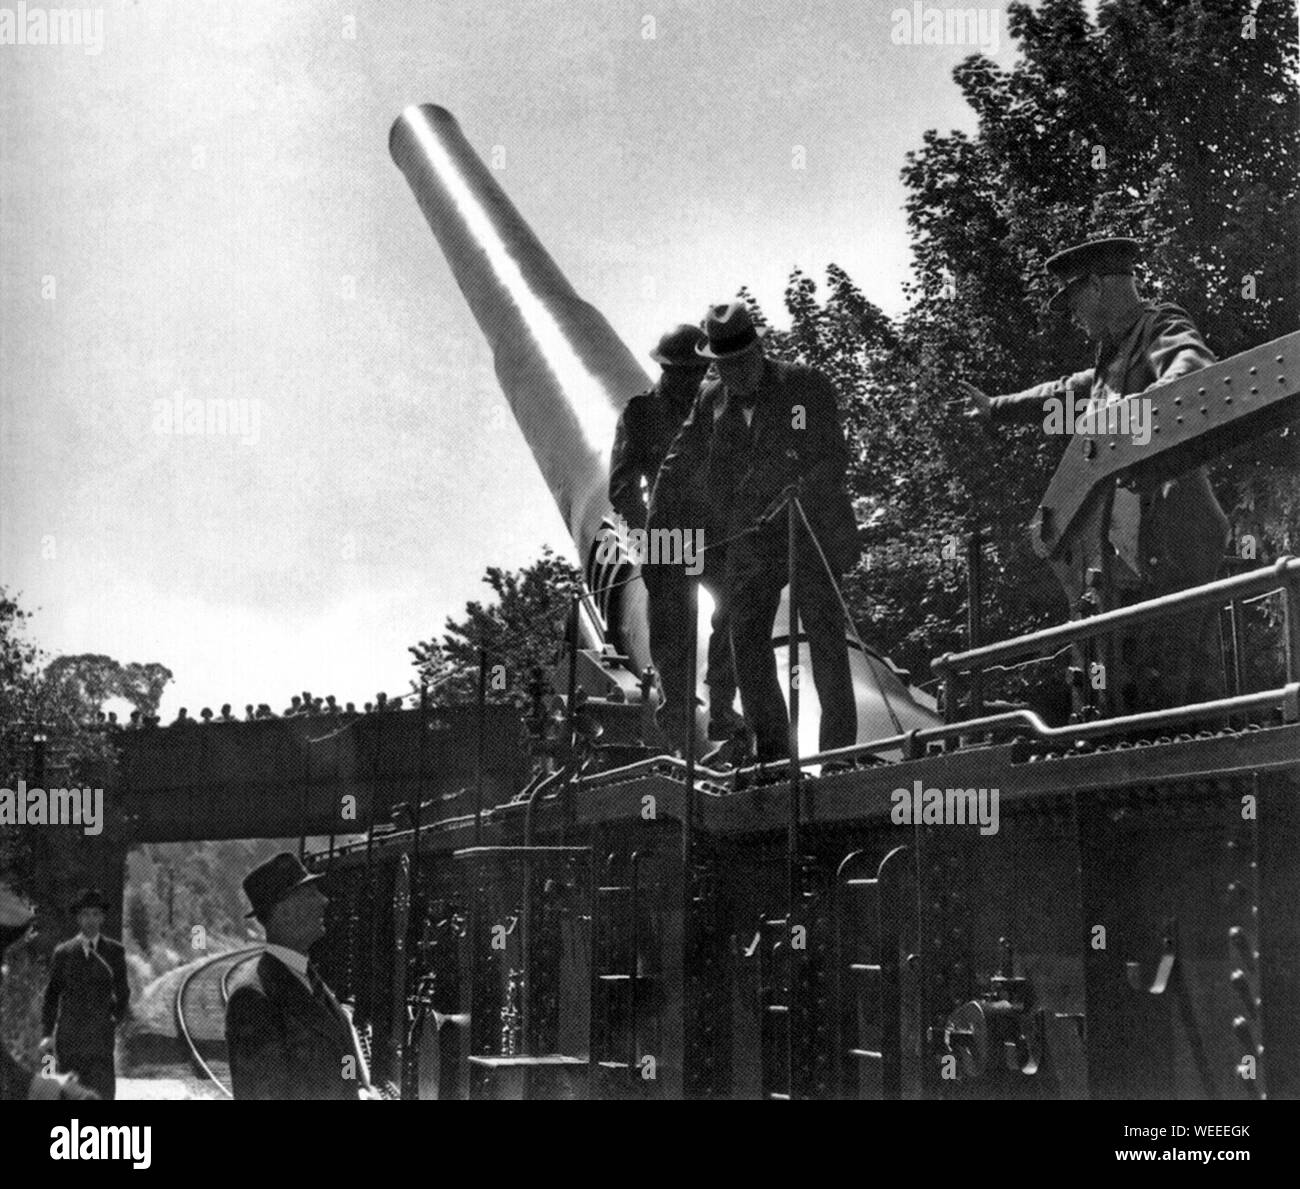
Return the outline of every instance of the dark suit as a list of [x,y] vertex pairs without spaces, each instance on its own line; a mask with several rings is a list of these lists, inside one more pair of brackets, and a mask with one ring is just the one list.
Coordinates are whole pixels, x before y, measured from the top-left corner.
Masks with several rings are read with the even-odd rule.
[[[647,518],[643,481],[648,494],[691,406],[677,407],[657,387],[632,398],[620,415],[611,458],[609,496],[612,506],[632,530],[646,528]],[[683,714],[690,677],[687,667],[688,574],[678,565],[644,564],[641,573],[649,595],[648,613],[651,654],[662,684],[664,700],[657,717],[661,728],[677,746],[685,746],[686,720]],[[736,689],[727,606],[723,587],[725,556],[721,550],[705,552],[701,579],[714,598],[706,675],[710,705],[709,737],[716,740],[729,739],[734,725],[733,705]],[[702,473],[694,479],[692,496],[679,501],[680,519],[672,525],[660,522],[656,528],[705,529]]]
[[236,982],[227,1005],[226,1036],[235,1099],[265,1100],[357,1100],[364,1081],[363,1067],[350,1025],[334,997],[322,983],[317,994],[308,989],[293,971],[271,954],[263,954],[254,969]]
[[[768,762],[788,755],[788,719],[778,680],[772,638],[775,615],[787,576],[787,524],[784,512],[764,527],[753,528],[793,479],[802,480],[802,505],[837,581],[856,562],[860,551],[856,522],[844,481],[849,455],[831,382],[813,368],[766,359],[751,419],[747,423],[743,407],[719,381],[705,386],[660,470],[650,508],[650,524],[672,523],[689,491],[688,475],[700,469],[705,475],[705,495],[727,544],[725,588],[731,617],[737,679],[746,717],[756,736],[759,758]],[[809,642],[815,688],[822,708],[820,744],[825,749],[852,745],[856,737],[856,706],[848,663],[843,612],[825,566],[801,525],[798,560],[800,620]]]
[[127,1016],[130,996],[124,947],[120,943],[102,935],[96,940],[94,953],[86,955],[80,935],[57,946],[52,955],[50,974],[43,1002],[43,1035],[54,1037],[56,1061],[60,1072],[76,1072],[81,1082],[108,1100],[115,1097],[114,1047],[116,1028]]

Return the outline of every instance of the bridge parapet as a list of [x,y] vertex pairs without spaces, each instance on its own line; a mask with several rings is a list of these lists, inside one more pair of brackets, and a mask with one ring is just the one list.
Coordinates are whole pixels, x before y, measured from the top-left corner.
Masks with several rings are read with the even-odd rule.
[[[127,835],[137,842],[362,833],[372,820],[386,821],[396,804],[436,799],[441,817],[471,811],[478,749],[476,708],[459,706],[357,715],[323,715],[173,727],[121,733],[116,784]],[[485,718],[483,756],[485,807],[506,800],[527,778],[527,753],[520,745],[519,712],[512,706],[488,706]]]

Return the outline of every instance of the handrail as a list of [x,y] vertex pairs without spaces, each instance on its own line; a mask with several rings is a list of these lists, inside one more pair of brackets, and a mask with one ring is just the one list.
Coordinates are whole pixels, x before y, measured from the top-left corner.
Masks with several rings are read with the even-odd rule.
[[532,788],[525,802],[524,846],[533,846],[534,823],[536,805],[541,796],[553,786],[567,777],[571,778],[579,773],[573,772],[571,763],[565,763],[553,773],[547,775]]
[[[1008,640],[957,653],[948,653],[932,662],[932,669],[943,677],[1046,651],[1053,646],[1099,635],[1119,625],[1139,623],[1164,617],[1172,610],[1218,603],[1246,594],[1287,590],[1289,600],[1294,598],[1293,585],[1300,576],[1300,559],[1288,556],[1267,567],[1062,624]],[[1295,680],[1297,673],[1288,670],[1288,680]]]
[[[1300,722],[1300,681],[1279,688],[1200,703],[1057,727],[1050,726],[1031,710],[1015,710],[957,723],[919,729],[842,748],[823,751],[801,758],[802,767],[838,760],[848,760],[889,750],[902,749],[906,758],[913,758],[923,744],[971,734],[987,734],[1019,728],[1044,741],[1072,741],[1117,732],[1213,717],[1230,712],[1266,707],[1282,709],[1285,722]],[[634,776],[651,774],[656,767],[685,768],[681,760],[665,756],[593,775],[579,782],[587,789],[620,782]],[[713,773],[721,781],[734,773]],[[751,765],[740,772],[754,772],[758,766]]]
[[1281,688],[1194,704],[1057,727],[1048,726],[1035,712],[1021,709],[931,728],[925,728],[867,743],[818,753],[805,759],[805,764],[822,763],[899,747],[915,752],[916,745],[974,733],[987,733],[1015,727],[1027,728],[1037,739],[1071,741],[1122,731],[1217,716],[1230,712],[1265,707],[1281,707],[1285,722],[1300,722],[1300,682],[1292,682]]

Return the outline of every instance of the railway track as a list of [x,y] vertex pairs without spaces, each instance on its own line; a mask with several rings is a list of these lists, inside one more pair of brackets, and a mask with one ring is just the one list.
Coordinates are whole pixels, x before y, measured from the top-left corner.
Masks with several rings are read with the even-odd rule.
[[[217,955],[188,972],[177,988],[174,1007],[177,1036],[185,1047],[187,1058],[198,1075],[216,1087],[224,1097],[231,1098],[229,1065],[224,1055],[224,1022],[232,976],[242,967],[260,956],[264,948],[258,946]],[[223,1054],[216,1057],[214,1048]]]

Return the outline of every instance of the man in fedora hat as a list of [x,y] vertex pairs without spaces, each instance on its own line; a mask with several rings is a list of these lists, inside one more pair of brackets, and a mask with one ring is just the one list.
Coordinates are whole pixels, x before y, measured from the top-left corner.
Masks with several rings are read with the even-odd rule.
[[696,352],[715,365],[719,378],[705,386],[661,468],[651,502],[650,525],[673,522],[686,489],[683,477],[702,471],[707,501],[727,543],[725,589],[731,617],[735,667],[746,723],[754,734],[760,762],[788,756],[788,719],[777,673],[771,637],[781,592],[786,584],[788,532],[782,492],[798,482],[803,507],[822,554],[800,524],[798,530],[799,615],[809,643],[815,687],[821,707],[820,744],[825,749],[852,745],[856,737],[856,703],[848,663],[843,611],[834,584],[856,562],[860,551],[856,522],[844,481],[849,452],[840,421],[835,390],[828,378],[811,367],[769,359],[762,348],[762,334],[742,301],[711,306],[704,321],[706,340]]
[[[1179,306],[1144,302],[1132,276],[1141,248],[1133,239],[1113,237],[1080,243],[1049,258],[1044,267],[1058,286],[1044,307],[1052,313],[1066,313],[1097,347],[1093,368],[1010,395],[991,397],[965,383],[970,415],[991,423],[1047,421],[1044,415],[1055,408],[1100,408],[1208,366],[1215,359],[1188,315]],[[1081,551],[1071,562],[1073,574],[1097,574],[1100,580],[1070,612],[1102,611],[1214,580],[1220,573],[1229,524],[1201,467],[1177,478],[1115,484],[1091,515],[1092,532],[1081,534]],[[1115,690],[1110,706],[1115,713],[1137,712],[1216,697],[1221,689],[1216,613],[1193,612],[1129,629],[1110,649],[1106,687]],[[1092,605],[1097,589],[1109,593],[1109,606]],[[1067,434],[1076,427],[1067,416],[1061,424]]]
[[115,1097],[114,1049],[117,1027],[128,1018],[130,996],[124,946],[101,932],[108,905],[102,891],[86,888],[70,906],[78,921],[79,933],[54,949],[43,1004],[43,1051],[53,1052],[59,1071],[77,1074],[81,1082],[107,1100]]
[[[75,1075],[39,1074],[21,1064],[13,1058],[4,1044],[0,1042],[0,1101],[35,1099],[85,1100],[98,1098],[97,1094],[79,1085]],[[25,901],[4,884],[0,883],[0,983],[5,973],[4,959],[6,951],[24,941],[34,920],[34,914]]]
[[294,854],[282,852],[253,870],[242,883],[254,916],[266,930],[266,950],[253,969],[235,981],[227,1006],[226,1035],[234,1098],[263,1100],[354,1100],[375,1096],[352,1024],[308,957],[309,948],[324,934],[324,907],[329,902],[318,886],[323,876],[309,874]]
[[[647,527],[646,502],[664,458],[693,405],[710,363],[695,352],[705,339],[699,327],[681,324],[665,332],[649,356],[662,367],[660,378],[652,389],[632,397],[620,415],[611,458],[609,497],[614,509],[630,530]],[[660,727],[676,747],[685,748],[686,726],[688,632],[693,628],[687,621],[688,576],[684,566],[645,558],[641,570],[649,598],[648,614],[651,653],[664,694],[656,717]],[[705,682],[709,692],[709,739],[729,739],[737,723],[732,708],[736,692],[725,600],[722,593],[723,554],[705,551],[702,579],[715,600]],[[657,526],[688,532],[704,527],[706,509],[700,499],[682,500],[678,524]]]

